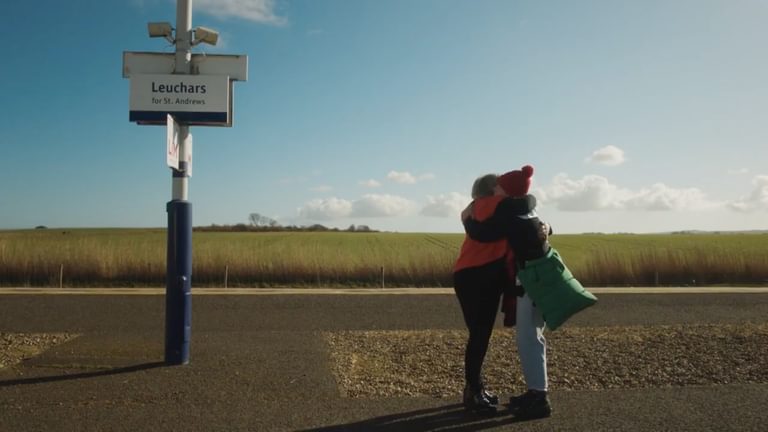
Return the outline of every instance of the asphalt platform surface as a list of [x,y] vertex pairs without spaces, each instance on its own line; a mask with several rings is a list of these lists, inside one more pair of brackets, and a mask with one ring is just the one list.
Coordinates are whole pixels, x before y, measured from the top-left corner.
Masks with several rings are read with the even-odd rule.
[[[0,370],[0,431],[415,431],[428,430],[461,431],[487,430],[574,431],[768,431],[768,384],[733,385],[590,391],[551,391],[555,414],[549,419],[520,422],[502,412],[498,417],[482,418],[465,414],[458,403],[460,396],[442,399],[424,397],[348,398],[341,395],[331,371],[328,351],[319,332],[339,330],[464,329],[456,299],[450,294],[412,295],[203,295],[193,297],[191,362],[183,366],[163,365],[164,297],[160,295],[12,295],[0,295],[0,332],[70,332],[82,335],[34,358]],[[569,321],[569,326],[608,326],[695,323],[764,323],[768,317],[768,293],[732,294],[600,294],[600,303]]]

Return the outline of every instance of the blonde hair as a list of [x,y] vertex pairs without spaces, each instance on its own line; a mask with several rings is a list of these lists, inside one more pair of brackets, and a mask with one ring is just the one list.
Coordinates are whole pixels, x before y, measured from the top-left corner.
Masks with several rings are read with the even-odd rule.
[[476,179],[472,187],[472,199],[478,199],[476,198],[486,197],[494,195],[494,189],[497,184],[497,180],[498,176],[495,174],[486,174]]

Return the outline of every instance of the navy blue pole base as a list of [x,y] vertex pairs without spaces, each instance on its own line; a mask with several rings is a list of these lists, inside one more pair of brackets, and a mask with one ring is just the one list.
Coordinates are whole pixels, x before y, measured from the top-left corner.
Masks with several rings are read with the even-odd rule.
[[171,365],[189,364],[191,332],[191,284],[192,262],[192,205],[187,201],[175,200],[167,203],[168,220],[166,293],[165,352],[165,363]]

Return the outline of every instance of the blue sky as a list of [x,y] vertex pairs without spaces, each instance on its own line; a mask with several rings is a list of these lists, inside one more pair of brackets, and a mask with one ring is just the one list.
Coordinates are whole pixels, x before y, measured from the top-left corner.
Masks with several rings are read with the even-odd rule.
[[[249,55],[249,80],[234,85],[234,127],[194,127],[193,175],[188,186],[196,225],[247,223],[249,213],[258,212],[286,224],[365,225],[386,231],[461,232],[458,214],[468,202],[473,179],[488,172],[502,173],[529,163],[535,167],[533,191],[540,200],[539,213],[560,233],[764,229],[768,204],[768,56],[768,1],[762,0],[527,1],[523,0],[194,0],[192,22],[221,32],[218,46],[199,45],[194,52]],[[175,21],[175,2],[170,0],[2,2],[0,34],[5,48],[0,75],[0,229],[48,227],[165,227],[165,204],[171,197],[171,172],[165,164],[165,127],[129,123],[129,82],[121,73],[123,51],[174,52],[167,41],[147,37],[147,21]]]

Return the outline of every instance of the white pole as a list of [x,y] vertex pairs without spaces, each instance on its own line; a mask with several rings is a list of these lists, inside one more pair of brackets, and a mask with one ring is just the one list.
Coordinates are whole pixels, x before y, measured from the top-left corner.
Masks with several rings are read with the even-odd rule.
[[[175,74],[189,74],[191,69],[192,15],[192,0],[177,0],[176,39]],[[179,124],[179,132],[178,136],[179,144],[179,170],[174,170],[172,182],[172,200],[188,200],[188,181],[189,177],[187,171],[189,144],[189,126],[184,124]]]

